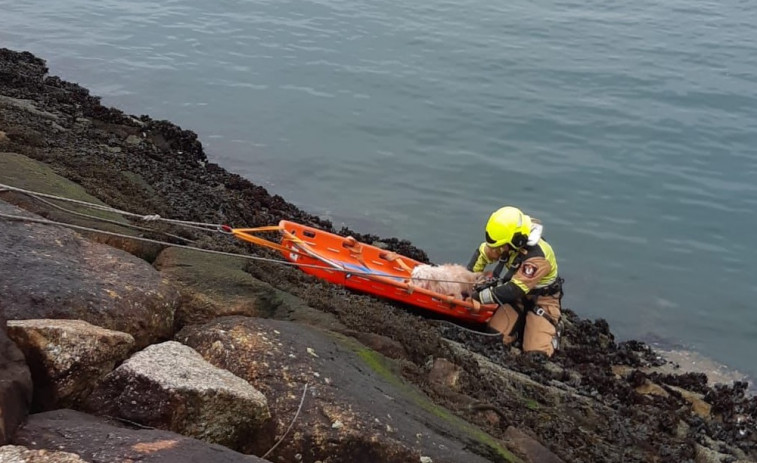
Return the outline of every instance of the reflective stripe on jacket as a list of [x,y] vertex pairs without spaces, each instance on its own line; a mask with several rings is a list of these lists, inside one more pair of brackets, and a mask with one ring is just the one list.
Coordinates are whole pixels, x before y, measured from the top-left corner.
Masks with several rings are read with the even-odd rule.
[[[499,304],[513,303],[521,299],[534,289],[544,288],[555,282],[558,277],[558,267],[555,254],[551,246],[542,238],[536,245],[526,247],[519,251],[512,251],[501,258],[494,272],[494,276],[500,282],[492,288],[494,297]],[[490,263],[485,254],[482,245],[477,249],[467,266],[473,271],[481,271]]]

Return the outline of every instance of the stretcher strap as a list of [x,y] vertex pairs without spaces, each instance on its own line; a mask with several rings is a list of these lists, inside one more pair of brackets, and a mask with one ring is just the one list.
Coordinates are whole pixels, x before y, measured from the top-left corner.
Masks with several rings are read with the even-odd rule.
[[239,229],[231,229],[231,233],[236,237],[242,240],[255,244],[273,249],[283,253],[291,251],[289,249],[277,243],[258,236],[255,236],[254,233],[277,231],[281,233],[282,229],[277,225],[275,226],[269,226],[253,228]]
[[[302,255],[306,255],[312,258],[320,261],[337,270],[344,271],[345,269],[343,265],[328,259],[313,251],[309,245],[286,230],[282,230],[282,240],[292,241],[294,245],[291,249]],[[289,250],[290,248],[284,248]]]
[[412,269],[401,259],[400,255],[394,252],[390,252],[381,257],[391,262],[395,262],[404,270],[410,274],[412,273]]
[[354,237],[348,236],[345,240],[344,246],[350,252],[350,256],[364,267],[369,268],[363,258],[362,253],[363,247],[361,243],[357,241]]

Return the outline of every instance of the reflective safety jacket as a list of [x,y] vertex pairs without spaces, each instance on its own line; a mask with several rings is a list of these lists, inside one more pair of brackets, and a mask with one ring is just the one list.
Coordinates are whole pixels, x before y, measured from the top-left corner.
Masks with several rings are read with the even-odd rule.
[[[541,239],[534,245],[525,247],[518,251],[511,251],[500,258],[493,272],[493,276],[496,280],[492,289],[494,298],[499,304],[515,303],[527,295],[544,296],[557,292],[555,285],[559,286],[558,277],[558,267],[555,254],[551,246],[545,240]],[[468,269],[472,271],[483,271],[487,264],[492,263],[485,255],[484,250],[485,242],[475,251],[468,265]]]

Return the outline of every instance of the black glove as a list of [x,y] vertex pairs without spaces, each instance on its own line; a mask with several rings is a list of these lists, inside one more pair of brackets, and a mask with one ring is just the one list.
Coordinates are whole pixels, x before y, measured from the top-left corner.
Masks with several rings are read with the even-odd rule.
[[497,279],[492,277],[489,277],[484,281],[475,285],[474,286],[474,290],[475,292],[479,292],[487,288],[489,288],[497,284]]

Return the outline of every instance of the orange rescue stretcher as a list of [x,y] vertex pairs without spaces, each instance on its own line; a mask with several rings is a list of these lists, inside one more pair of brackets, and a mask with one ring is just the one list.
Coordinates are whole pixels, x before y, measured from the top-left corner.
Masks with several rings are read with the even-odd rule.
[[[327,281],[355,290],[398,301],[464,321],[483,323],[490,319],[495,309],[496,305],[484,305],[478,312],[474,311],[472,303],[414,286],[410,282],[412,269],[422,262],[359,241],[352,237],[344,237],[315,228],[282,219],[277,226],[250,228],[227,228],[235,237],[248,242],[277,250],[289,261],[297,265],[302,271]],[[258,233],[278,231],[281,236],[279,244],[256,235]]]

